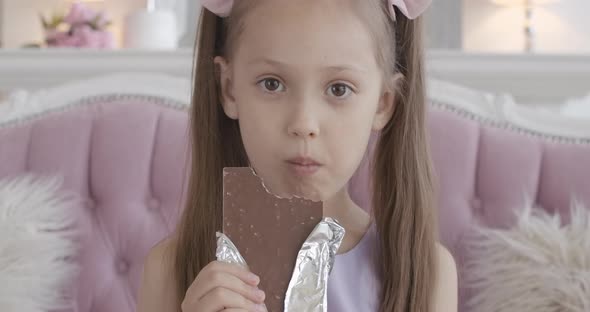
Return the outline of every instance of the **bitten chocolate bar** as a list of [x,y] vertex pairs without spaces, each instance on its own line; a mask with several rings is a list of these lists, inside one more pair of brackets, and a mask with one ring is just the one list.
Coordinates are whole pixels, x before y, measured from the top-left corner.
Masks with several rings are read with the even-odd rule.
[[244,258],[251,271],[260,276],[261,280],[259,288],[266,292],[265,303],[269,312],[282,312],[286,293],[293,271],[299,250],[316,225],[321,221],[323,214],[323,203],[299,198],[284,199],[269,193],[264,187],[260,178],[256,176],[251,168],[243,168],[224,168],[223,177],[223,232],[234,244]]

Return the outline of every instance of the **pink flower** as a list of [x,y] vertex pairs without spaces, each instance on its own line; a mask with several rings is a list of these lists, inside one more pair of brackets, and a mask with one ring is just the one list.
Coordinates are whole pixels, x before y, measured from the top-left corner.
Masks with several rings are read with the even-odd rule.
[[79,38],[74,36],[70,36],[65,33],[64,34],[66,35],[60,36],[51,44],[48,46],[59,47],[79,47],[81,43]]
[[100,32],[101,36],[100,35],[102,43],[101,48],[106,49],[113,49],[115,46],[114,37],[112,33],[107,31],[102,31]]
[[65,22],[71,25],[83,24],[92,21],[97,15],[97,13],[83,4],[78,2],[74,2],[68,14],[64,19]]
[[114,42],[112,34],[110,32],[93,30],[89,25],[85,25],[78,27],[74,28],[71,36],[77,38],[78,47],[90,48],[99,49],[106,49],[114,47]]
[[72,36],[77,37],[79,38],[81,47],[92,48],[97,48],[100,44],[100,42],[95,38],[94,33],[91,27],[87,25],[82,25],[84,26],[76,27],[73,31]]
[[69,31],[61,32],[54,28],[45,27],[45,37],[47,45],[51,47],[74,47],[81,48],[108,49],[114,47],[114,39],[112,33],[104,30],[111,20],[105,12],[98,13],[90,9],[80,2],[74,2],[68,14],[63,20],[69,27]]

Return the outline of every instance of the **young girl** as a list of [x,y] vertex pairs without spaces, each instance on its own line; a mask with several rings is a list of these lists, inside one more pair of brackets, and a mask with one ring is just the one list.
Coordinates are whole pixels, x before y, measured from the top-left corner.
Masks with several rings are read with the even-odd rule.
[[[285,197],[296,195],[324,202],[324,215],[336,219],[347,230],[328,283],[328,308],[330,312],[363,311],[457,311],[457,280],[454,262],[447,250],[436,242],[431,171],[425,125],[425,104],[420,15],[428,6],[421,0],[204,0],[199,31],[193,103],[191,114],[192,162],[189,195],[182,219],[174,235],[155,246],[146,260],[138,307],[141,312],[171,312],[264,311],[264,289],[257,289],[259,278],[253,272],[215,261],[215,232],[221,230],[222,171],[224,167],[252,166],[273,194]],[[377,134],[372,163],[372,206],[370,215],[352,201],[346,187],[364,156],[372,133]]]

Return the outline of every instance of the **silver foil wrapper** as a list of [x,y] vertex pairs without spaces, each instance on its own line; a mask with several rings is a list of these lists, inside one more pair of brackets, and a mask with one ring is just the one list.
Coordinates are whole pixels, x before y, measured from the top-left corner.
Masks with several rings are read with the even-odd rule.
[[285,301],[284,312],[327,312],[327,294],[328,278],[333,266],[334,260],[345,233],[344,228],[335,220],[331,218],[324,218],[315,228],[304,243],[298,254],[293,274],[287,290]]
[[[335,257],[345,233],[344,228],[335,220],[331,218],[323,218],[314,229],[303,244],[297,256],[296,263],[286,294],[284,305],[284,312],[327,312],[327,294],[328,278],[334,263]],[[216,257],[218,261],[235,264],[248,268],[247,264],[236,247],[225,234],[217,232],[217,241]]]
[[249,268],[245,260],[240,253],[237,248],[229,238],[223,233],[217,232],[216,234],[217,238],[217,242],[216,257],[218,261],[239,265],[245,268]]

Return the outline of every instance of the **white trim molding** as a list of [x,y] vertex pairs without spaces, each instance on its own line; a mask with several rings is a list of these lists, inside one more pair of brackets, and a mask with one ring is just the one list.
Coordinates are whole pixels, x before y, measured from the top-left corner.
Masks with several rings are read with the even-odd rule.
[[[590,94],[590,55],[479,54],[440,50],[432,50],[427,53],[426,66],[428,77],[451,82],[471,88],[498,94],[509,93],[518,103],[538,105],[564,103],[567,99],[580,97]],[[63,49],[17,50],[0,50],[0,92],[15,89],[37,89],[50,87],[77,80],[121,72],[149,72],[190,79],[193,65],[193,49],[182,49],[175,51],[158,51],[112,50],[107,51]]]
[[[82,79],[59,85],[54,87],[36,90],[32,92],[42,96],[41,98],[43,102],[70,102],[86,97],[100,96],[106,94],[138,94],[157,97],[168,98],[177,102],[190,103],[191,89],[190,80],[184,78],[161,74],[134,72],[119,73],[97,76],[87,79]],[[16,95],[21,92],[15,92]]]
[[11,92],[6,101],[0,103],[0,128],[17,123],[24,120],[50,112],[59,111],[84,103],[103,100],[107,98],[111,99],[140,98],[147,101],[154,98],[171,103],[175,106],[189,108],[191,100],[191,89],[190,80],[183,78],[160,74],[132,73],[119,73],[78,80],[53,87],[33,91],[19,90]]
[[[0,104],[0,128],[11,126],[51,112],[60,112],[79,105],[98,102],[107,102],[132,98],[144,101],[154,101],[185,110],[190,106],[191,83],[190,79],[159,74],[135,73],[119,73],[95,77],[90,79],[78,80],[55,87],[28,92],[23,90],[12,92],[7,101]],[[448,82],[429,78],[428,85],[429,102],[435,106],[456,112],[472,119],[498,127],[506,128],[560,142],[590,144],[590,122],[586,119],[578,119],[531,107],[516,104],[510,96],[496,95],[471,89]]]
[[187,79],[191,77],[192,67],[192,49],[185,49],[174,51],[109,50],[57,49],[26,50],[0,49],[0,90],[21,89],[40,89],[59,85],[77,80],[121,72],[140,72],[164,74]]
[[538,105],[560,103],[569,98],[583,96],[590,93],[590,55],[554,55],[532,54],[488,54],[458,53],[454,51],[430,51],[427,55],[427,72],[429,77],[452,82],[484,91],[496,93],[509,93],[520,103]]
[[558,142],[590,143],[590,121],[589,117],[567,115],[559,112],[526,105],[518,105],[511,96],[504,94],[495,94],[476,90],[445,81],[441,81],[434,79],[429,79],[427,84],[428,88],[429,101],[433,106],[456,112],[471,119],[497,127],[513,129],[513,131],[531,134],[538,137]]

